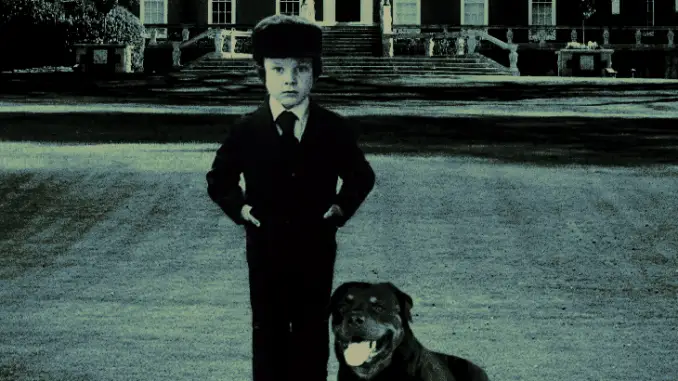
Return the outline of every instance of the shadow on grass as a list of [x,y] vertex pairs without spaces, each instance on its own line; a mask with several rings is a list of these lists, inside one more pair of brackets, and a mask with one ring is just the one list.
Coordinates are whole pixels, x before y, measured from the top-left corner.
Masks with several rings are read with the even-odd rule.
[[[6,211],[0,219],[0,252],[8,255],[0,255],[0,280],[16,278],[31,269],[52,266],[59,255],[63,253],[94,225],[106,218],[106,214],[113,210],[128,197],[132,190],[130,186],[120,186],[114,198],[105,192],[95,197],[82,183],[77,194],[70,193],[82,179],[77,176],[69,176],[59,172],[38,172],[22,173],[4,173],[0,177],[0,198],[3,202],[2,208]],[[96,183],[106,178],[105,173],[90,177],[88,181]]]
[[[256,80],[238,75],[220,74],[180,81],[170,76],[147,76],[142,74],[116,75],[98,78],[79,73],[43,73],[39,74],[6,74],[0,76],[0,94],[6,97],[19,96],[36,98],[65,97],[92,97],[107,101],[116,100],[168,104],[198,105],[233,104],[258,104],[265,93],[264,86]],[[390,100],[395,101],[412,99],[438,101],[446,100],[453,101],[506,101],[532,99],[543,99],[579,96],[583,94],[592,99],[613,95],[620,98],[620,103],[678,102],[677,96],[668,96],[659,100],[623,100],[627,98],[639,96],[631,92],[660,92],[669,93],[678,90],[678,83],[632,83],[616,82],[603,83],[561,83],[461,82],[452,84],[420,83],[413,81],[409,83],[398,83],[387,78],[376,82],[327,77],[319,80],[313,89],[316,99],[328,105]]]
[[[625,166],[678,163],[678,130],[673,119],[653,119],[652,124],[641,119],[585,118],[493,117],[467,118],[401,116],[354,116],[349,118],[357,127],[361,142],[368,153],[435,154],[468,155],[508,162],[521,162],[542,165],[587,164]],[[92,113],[82,114],[17,114],[0,114],[0,122],[4,127],[0,132],[0,140],[76,143],[220,143],[229,125],[239,115],[185,115]]]
[[0,381],[23,381],[27,380],[40,381],[89,381],[93,378],[83,375],[77,375],[67,371],[55,372],[49,372],[35,371],[25,364],[31,360],[17,361],[16,359],[4,365],[0,364]]

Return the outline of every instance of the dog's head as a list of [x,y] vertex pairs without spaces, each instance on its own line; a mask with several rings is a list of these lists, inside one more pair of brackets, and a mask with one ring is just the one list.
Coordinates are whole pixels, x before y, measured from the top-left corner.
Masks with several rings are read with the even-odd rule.
[[376,284],[361,282],[349,282],[343,284],[336,289],[332,295],[330,305],[330,310],[332,317],[332,328],[335,338],[335,351],[339,361],[347,365],[359,376],[364,379],[370,379],[390,365],[394,351],[402,343],[411,321],[412,298],[390,283],[380,283]]

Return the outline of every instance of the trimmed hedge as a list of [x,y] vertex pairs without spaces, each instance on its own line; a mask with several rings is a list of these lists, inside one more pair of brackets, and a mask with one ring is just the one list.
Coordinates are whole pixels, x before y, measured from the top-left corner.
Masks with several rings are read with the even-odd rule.
[[[65,8],[63,2],[50,0],[0,0],[0,35],[5,37],[0,40],[0,48],[3,53],[3,58],[0,62],[0,69],[19,69],[46,66],[72,66],[75,62],[74,52],[72,45],[78,43],[125,43],[133,45],[132,66],[134,71],[141,71],[143,67],[143,52],[144,48],[143,25],[137,17],[124,7],[116,4],[111,0],[79,0],[74,3],[67,3]],[[138,5],[138,0],[126,0],[119,3],[131,6]]]
[[143,36],[144,28],[139,18],[123,7],[117,6],[108,13],[105,19],[106,28],[103,36],[105,41],[111,43],[125,43],[133,45],[132,52],[132,67],[135,72],[143,70],[143,55],[145,40]]
[[66,18],[64,9],[60,2],[54,3],[42,0],[0,0],[0,49],[3,57],[0,61],[0,68],[7,69],[62,65],[66,57],[65,51],[66,47],[65,39],[66,31],[63,24]]
[[133,45],[132,56],[132,69],[137,72],[143,70],[143,53],[145,41],[143,37],[144,28],[138,17],[122,6],[115,6],[105,14],[100,11],[108,9],[88,1],[82,1],[79,6],[74,9],[69,20],[69,44],[80,43],[125,43]]

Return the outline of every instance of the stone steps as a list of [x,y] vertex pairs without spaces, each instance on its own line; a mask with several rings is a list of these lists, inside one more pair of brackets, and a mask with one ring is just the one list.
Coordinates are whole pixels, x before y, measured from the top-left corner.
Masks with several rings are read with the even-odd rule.
[[381,41],[380,32],[378,27],[370,26],[359,27],[355,26],[335,26],[323,28],[323,56],[374,56],[380,51],[381,45]]
[[[480,54],[461,56],[435,57],[413,56],[381,57],[381,40],[379,28],[371,26],[336,26],[323,28],[323,57],[324,75],[338,77],[363,77],[367,76],[386,77],[409,75],[428,76],[475,75],[510,75],[510,71],[492,60]],[[249,59],[216,59],[206,55],[188,64],[178,73],[172,74],[177,78],[196,78],[214,76],[221,74],[237,74],[256,77],[253,62]]]

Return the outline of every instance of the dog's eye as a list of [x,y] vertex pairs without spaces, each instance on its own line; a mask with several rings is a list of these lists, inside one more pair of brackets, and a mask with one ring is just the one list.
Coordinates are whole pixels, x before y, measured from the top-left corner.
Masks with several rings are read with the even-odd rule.
[[383,305],[377,304],[373,304],[372,307],[375,311],[379,312],[383,312],[385,310]]

